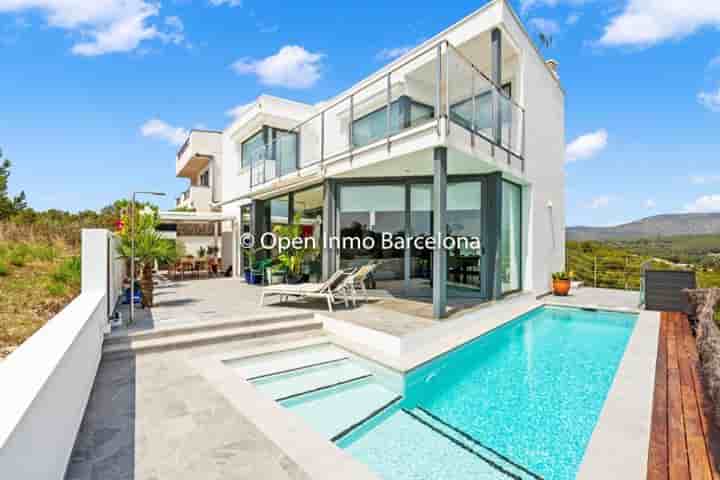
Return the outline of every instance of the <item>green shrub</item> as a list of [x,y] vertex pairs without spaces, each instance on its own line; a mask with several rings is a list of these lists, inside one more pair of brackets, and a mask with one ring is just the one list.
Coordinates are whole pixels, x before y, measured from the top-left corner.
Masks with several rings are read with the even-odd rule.
[[4,262],[0,261],[0,276],[7,276],[9,273],[9,266]]
[[21,267],[25,266],[27,258],[25,254],[20,251],[14,250],[10,252],[8,257],[9,261],[12,265],[17,267]]
[[48,293],[53,296],[63,296],[65,295],[67,291],[67,287],[63,284],[62,283],[52,282],[47,287]]
[[61,284],[80,284],[81,266],[80,257],[72,257],[66,259],[60,264],[57,267],[51,275],[53,282]]

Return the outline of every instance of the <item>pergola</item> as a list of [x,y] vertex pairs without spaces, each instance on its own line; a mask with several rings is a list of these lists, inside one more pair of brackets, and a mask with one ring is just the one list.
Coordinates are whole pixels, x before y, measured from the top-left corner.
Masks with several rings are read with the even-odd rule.
[[[239,263],[237,243],[238,233],[238,218],[231,215],[226,215],[219,212],[191,212],[169,211],[161,211],[159,214],[159,221],[164,224],[200,224],[204,223],[213,225],[213,234],[215,247],[219,246],[219,240],[222,230],[222,226],[223,222],[230,222],[232,234],[231,257],[231,262],[233,269],[233,276],[239,276]],[[223,257],[223,264],[227,265],[226,261]]]

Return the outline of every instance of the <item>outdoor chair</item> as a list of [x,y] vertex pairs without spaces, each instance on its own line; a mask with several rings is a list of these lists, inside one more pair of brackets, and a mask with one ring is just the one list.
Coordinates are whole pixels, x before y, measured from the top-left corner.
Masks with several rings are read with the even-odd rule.
[[280,301],[284,303],[289,297],[300,298],[321,298],[326,299],[329,311],[333,312],[333,305],[336,301],[335,294],[342,294],[346,307],[350,306],[348,296],[350,292],[344,280],[351,275],[341,270],[337,270],[327,281],[320,283],[290,284],[281,284],[264,287],[259,304],[263,307],[265,297],[273,295],[280,296]]
[[369,301],[369,298],[365,284],[369,276],[374,272],[378,265],[376,264],[368,264],[361,267],[355,272],[347,276],[342,285],[338,286],[338,290],[342,288],[347,290],[353,303],[353,307],[357,305],[357,290],[360,289],[363,293],[366,303]]

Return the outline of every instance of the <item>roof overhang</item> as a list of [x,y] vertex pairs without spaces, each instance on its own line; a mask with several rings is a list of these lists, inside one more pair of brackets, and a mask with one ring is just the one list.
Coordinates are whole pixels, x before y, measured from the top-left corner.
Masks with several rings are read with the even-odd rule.
[[225,215],[221,213],[211,212],[187,212],[165,211],[159,211],[159,220],[164,223],[204,223],[228,221],[235,221],[237,217],[230,215]]

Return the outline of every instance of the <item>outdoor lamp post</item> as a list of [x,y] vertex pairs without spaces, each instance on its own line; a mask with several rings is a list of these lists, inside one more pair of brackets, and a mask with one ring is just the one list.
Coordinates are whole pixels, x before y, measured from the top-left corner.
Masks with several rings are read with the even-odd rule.
[[135,201],[136,195],[141,195],[141,194],[157,196],[164,196],[167,194],[160,192],[142,191],[132,192],[130,226],[131,248],[131,261],[130,284],[130,309],[129,324],[134,323],[134,298],[135,286],[134,288],[135,280],[135,233],[134,229],[135,217],[135,212],[136,206]]

